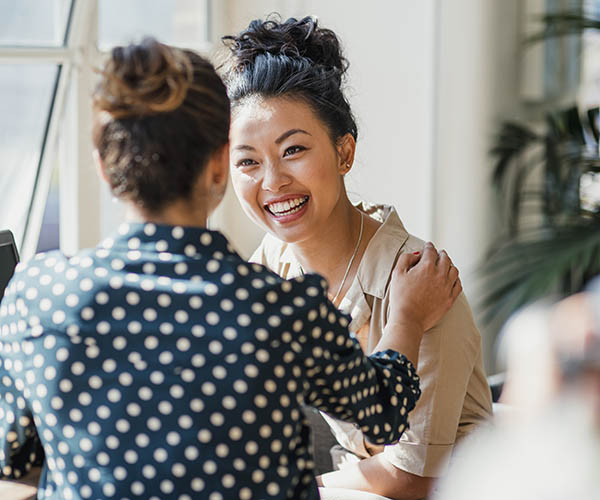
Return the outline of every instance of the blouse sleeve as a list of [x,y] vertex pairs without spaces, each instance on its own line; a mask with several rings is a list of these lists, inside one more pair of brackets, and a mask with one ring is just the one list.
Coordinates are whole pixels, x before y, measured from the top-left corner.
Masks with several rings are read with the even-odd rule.
[[293,326],[296,331],[304,330],[305,335],[301,336],[305,341],[301,353],[305,382],[305,402],[339,419],[358,424],[365,435],[373,444],[387,444],[397,441],[407,427],[407,415],[414,407],[420,395],[419,378],[411,362],[403,355],[391,350],[376,353],[366,357],[353,335],[348,333],[349,317],[339,312],[327,298],[326,285],[318,276],[305,276],[306,294],[310,299],[304,312],[308,324],[300,326],[298,318]]
[[37,465],[43,457],[43,453],[31,412],[26,403],[23,393],[25,385],[24,374],[21,369],[24,355],[20,338],[23,334],[24,322],[19,311],[23,308],[17,299],[15,286],[8,286],[0,307],[0,479],[18,479],[27,473],[33,465]]

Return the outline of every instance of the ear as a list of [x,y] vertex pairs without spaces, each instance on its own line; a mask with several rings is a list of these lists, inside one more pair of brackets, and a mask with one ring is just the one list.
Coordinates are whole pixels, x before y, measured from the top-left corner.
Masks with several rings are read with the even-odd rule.
[[92,151],[92,155],[97,172],[100,178],[104,180],[108,184],[110,185],[109,179],[104,167],[100,154],[97,148]]
[[224,194],[227,185],[229,174],[229,143],[226,143],[215,152],[208,162],[206,169],[205,176],[206,188],[208,188],[208,192],[215,193]]
[[338,154],[338,162],[339,160],[338,169],[340,175],[344,175],[349,172],[353,165],[356,146],[356,142],[353,136],[349,133],[348,133],[338,139],[336,147]]

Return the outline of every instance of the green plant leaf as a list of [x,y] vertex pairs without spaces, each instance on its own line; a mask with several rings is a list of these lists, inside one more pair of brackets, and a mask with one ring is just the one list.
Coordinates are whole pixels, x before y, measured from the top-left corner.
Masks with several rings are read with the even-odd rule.
[[509,168],[511,162],[536,142],[539,142],[541,138],[530,129],[524,125],[514,122],[505,122],[502,126],[494,147],[490,150],[490,154],[497,158],[496,165],[493,172],[493,184],[500,186]]
[[523,235],[519,241],[513,240],[497,248],[491,255],[481,270],[482,278],[487,285],[487,291],[480,300],[485,312],[484,318],[488,323],[499,318],[504,319],[517,308],[553,293],[571,294],[579,291],[591,277],[600,274],[600,220],[580,220],[571,225],[544,231],[536,231]]

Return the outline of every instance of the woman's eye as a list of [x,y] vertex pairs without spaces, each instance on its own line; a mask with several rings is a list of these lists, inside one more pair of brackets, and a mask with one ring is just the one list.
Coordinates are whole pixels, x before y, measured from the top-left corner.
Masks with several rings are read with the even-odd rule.
[[254,160],[250,159],[245,159],[238,161],[236,164],[237,167],[251,166],[256,165],[256,162]]
[[286,148],[286,149],[284,153],[284,157],[292,155],[308,149],[303,146],[296,145]]

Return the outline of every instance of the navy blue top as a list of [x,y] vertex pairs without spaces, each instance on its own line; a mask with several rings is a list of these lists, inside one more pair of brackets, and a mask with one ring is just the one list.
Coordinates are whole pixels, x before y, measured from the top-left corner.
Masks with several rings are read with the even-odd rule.
[[44,464],[38,497],[56,499],[129,499],[318,498],[307,428],[300,406],[304,403],[359,425],[374,444],[397,441],[407,424],[407,415],[420,395],[418,379],[410,362],[392,350],[366,357],[347,329],[349,320],[328,301],[325,280],[314,274],[287,281],[259,265],[245,263],[220,233],[199,228],[134,224],[121,226],[118,235],[69,259],[58,252],[37,255],[30,263],[19,265],[0,307],[0,478],[18,478],[42,457]]

